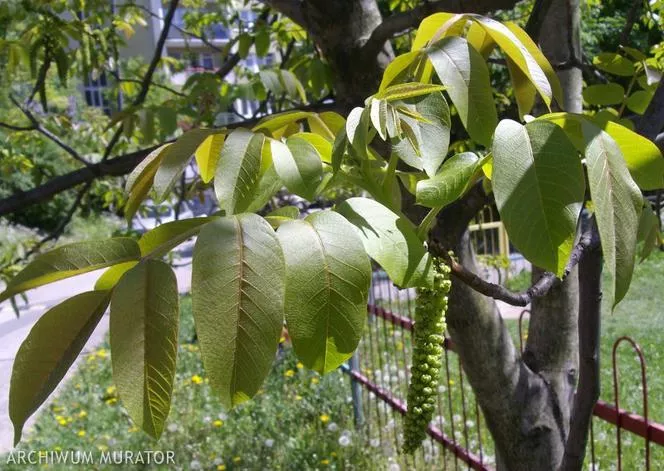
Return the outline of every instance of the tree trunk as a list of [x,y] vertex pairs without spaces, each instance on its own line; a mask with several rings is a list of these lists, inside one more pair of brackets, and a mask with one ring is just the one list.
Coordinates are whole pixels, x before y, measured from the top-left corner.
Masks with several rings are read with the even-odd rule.
[[340,108],[346,112],[356,106],[362,106],[366,98],[377,91],[384,69],[395,56],[388,41],[378,55],[368,60],[363,53],[363,48],[375,28],[381,23],[382,19],[376,0],[335,1],[323,0],[311,0],[302,3],[302,13],[308,30],[328,61],[334,72],[336,100]]

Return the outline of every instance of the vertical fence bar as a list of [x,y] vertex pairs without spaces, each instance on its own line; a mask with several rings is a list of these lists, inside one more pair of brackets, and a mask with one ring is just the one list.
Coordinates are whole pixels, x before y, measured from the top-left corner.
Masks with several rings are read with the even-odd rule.
[[[354,420],[356,428],[361,428],[364,423],[362,389],[361,384],[351,374],[351,394],[353,406]],[[359,351],[356,351],[348,362],[351,371],[360,371]]]
[[614,398],[617,415],[616,432],[617,439],[618,471],[622,469],[621,439],[622,417],[620,414],[618,374],[617,361],[617,349],[621,342],[625,342],[629,343],[638,356],[641,370],[641,376],[643,400],[643,417],[645,424],[645,458],[646,470],[650,470],[650,435],[648,415],[648,394],[645,359],[640,347],[634,340],[626,336],[617,339],[614,344],[612,352],[612,359],[614,390]]
[[[451,386],[449,364],[449,359],[448,350],[444,349],[445,362],[446,380],[446,387],[448,402],[448,407],[450,423],[451,431],[451,438],[454,446],[457,446],[457,442],[455,430],[453,410],[453,403],[452,399]],[[454,459],[455,465],[455,470],[458,470],[458,459],[455,453]]]

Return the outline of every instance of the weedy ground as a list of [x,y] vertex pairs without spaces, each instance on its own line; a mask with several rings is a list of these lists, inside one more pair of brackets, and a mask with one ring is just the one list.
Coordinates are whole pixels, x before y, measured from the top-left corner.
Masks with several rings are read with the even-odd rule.
[[[32,430],[18,448],[25,450],[75,450],[99,452],[117,450],[171,450],[175,452],[176,469],[192,470],[317,469],[386,469],[390,462],[374,455],[354,429],[348,379],[339,371],[323,377],[304,368],[297,360],[289,347],[282,348],[271,372],[259,394],[252,400],[231,411],[225,411],[209,386],[195,338],[190,299],[184,298],[182,304],[180,343],[172,407],[161,439],[157,442],[134,426],[124,411],[113,382],[108,345],[103,345],[85,357],[79,369],[59,395],[39,416]],[[6,458],[0,457],[1,469],[25,469],[25,466],[5,466]],[[71,469],[57,466],[48,469]],[[96,464],[95,469],[106,469]]]

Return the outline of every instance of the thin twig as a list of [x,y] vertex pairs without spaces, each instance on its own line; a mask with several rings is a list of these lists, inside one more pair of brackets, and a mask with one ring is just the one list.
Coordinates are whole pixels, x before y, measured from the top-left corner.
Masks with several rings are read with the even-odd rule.
[[[141,88],[138,94],[132,103],[132,107],[138,107],[145,101],[152,83],[152,78],[161,58],[163,50],[179,1],[180,0],[171,0],[166,16],[164,18],[164,24],[157,42],[155,50],[146,72],[141,82]],[[122,127],[118,125],[111,139],[107,145],[102,158],[102,163],[109,159],[115,146],[119,140],[122,134]]]
[[87,166],[91,164],[78,153],[78,152],[55,135],[42,125],[32,113],[32,112],[20,105],[14,97],[10,95],[10,99],[12,102],[26,117],[32,123],[32,127],[27,129],[22,129],[23,131],[30,130],[35,130],[57,145],[71,156],[71,157]]
[[[166,85],[158,83],[151,82],[150,86],[162,89],[178,96],[182,97],[186,97],[186,94],[185,94]],[[120,78],[118,71],[108,71],[116,80],[118,82],[134,83],[143,84],[142,80],[130,78]]]
[[586,232],[581,237],[579,241],[573,249],[568,262],[560,279],[554,274],[550,272],[546,272],[529,288],[525,292],[517,293],[512,291],[503,286],[488,282],[466,268],[452,257],[448,256],[448,262],[450,265],[452,273],[455,277],[480,293],[515,306],[525,306],[530,303],[532,299],[541,297],[547,294],[550,289],[565,279],[570,272],[582,259],[584,254],[587,250],[595,247],[598,242],[592,239],[592,232]]

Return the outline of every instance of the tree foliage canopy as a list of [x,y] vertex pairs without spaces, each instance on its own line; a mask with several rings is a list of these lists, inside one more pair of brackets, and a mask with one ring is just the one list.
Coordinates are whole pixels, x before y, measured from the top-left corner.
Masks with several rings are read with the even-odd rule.
[[[200,177],[189,189],[192,194],[212,186],[221,210],[211,216],[162,224],[136,241],[126,238],[72,244],[37,256],[7,285],[2,301],[33,287],[107,266],[95,290],[73,298],[46,313],[21,348],[12,377],[11,409],[18,442],[25,419],[42,403],[66,371],[110,302],[114,379],[132,419],[148,433],[158,438],[167,419],[175,367],[177,321],[177,288],[172,269],[160,259],[184,241],[198,234],[193,260],[193,306],[204,363],[212,384],[230,408],[256,394],[274,358],[282,326],[286,322],[297,354],[305,365],[322,373],[333,370],[351,356],[361,337],[373,259],[399,287],[428,287],[433,281],[430,229],[439,213],[477,190],[492,193],[511,241],[528,260],[561,279],[569,273],[581,226],[582,209],[595,218],[610,284],[610,302],[617,305],[629,288],[639,237],[645,242],[644,255],[658,242],[658,230],[641,192],[664,187],[664,160],[657,146],[633,130],[623,112],[643,113],[653,98],[657,63],[631,49],[596,55],[593,65],[618,81],[585,88],[584,98],[595,113],[575,114],[562,111],[562,90],[553,66],[519,24],[474,14],[438,12],[423,19],[409,47],[388,64],[372,95],[350,110],[327,110],[332,82],[329,67],[299,26],[265,8],[250,27],[238,20],[237,48],[225,51],[226,60],[235,63],[253,47],[257,55],[265,55],[271,40],[284,49],[281,68],[248,73],[226,94],[225,70],[193,75],[183,88],[162,101],[147,98],[147,89],[159,85],[157,54],[135,88],[123,87],[132,105],[113,115],[102,134],[109,139],[103,155],[81,155],[56,138],[50,140],[79,161],[84,170],[106,162],[115,149],[133,150],[139,143],[159,144],[133,170],[127,179],[124,215],[130,220],[149,194],[158,202],[171,200],[186,168],[195,161]],[[8,35],[2,44],[10,70],[39,63],[36,83],[24,104],[16,102],[25,122],[15,124],[48,136],[49,128],[34,117],[32,97],[38,96],[43,110],[49,109],[46,74],[52,63],[64,84],[74,63],[86,73],[104,69],[103,62],[140,20],[134,5],[122,6],[112,27],[100,16],[91,15],[53,28],[69,3],[62,1],[45,8],[25,9],[20,37]],[[221,93],[221,102],[245,94],[287,110],[237,125],[214,126]],[[284,207],[268,213],[263,209],[281,188],[310,202],[347,187],[358,188],[360,197],[341,198],[334,207],[302,216],[296,208]],[[71,328],[56,344],[44,343],[44,331],[61,321]],[[205,41],[205,22],[219,17],[210,11],[187,21]],[[409,197],[429,211],[422,220],[412,218],[402,202]],[[165,144],[181,115],[192,128]],[[33,365],[42,357],[59,358],[36,375]],[[73,58],[64,51],[72,39],[82,44]],[[509,81],[495,72],[495,61],[507,70]],[[172,1],[166,14],[172,17],[177,1]],[[13,7],[0,2],[5,17]],[[120,69],[123,77],[131,77],[130,68]],[[618,82],[627,79],[629,92]],[[30,50],[21,43],[29,37]]]

